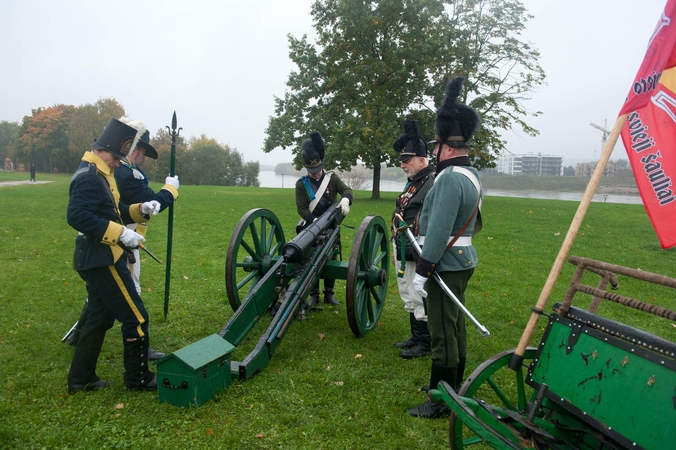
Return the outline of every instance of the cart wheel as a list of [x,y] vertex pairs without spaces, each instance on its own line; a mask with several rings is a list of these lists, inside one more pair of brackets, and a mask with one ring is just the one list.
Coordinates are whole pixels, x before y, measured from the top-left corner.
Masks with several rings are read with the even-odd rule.
[[239,308],[242,299],[246,298],[250,291],[273,265],[273,258],[280,255],[282,246],[285,242],[283,230],[277,217],[270,210],[258,208],[250,210],[241,218],[232,234],[227,251],[225,269],[225,277],[226,289],[231,308],[235,311]]
[[[491,357],[475,369],[462,386],[458,394],[462,397],[477,398],[483,400],[492,405],[497,405],[512,410],[520,411],[525,409],[527,401],[532,397],[533,389],[524,383],[523,367],[528,367],[535,356],[537,349],[529,346],[524,353],[522,368],[518,371],[513,371],[508,366],[515,349],[507,350]],[[449,428],[450,448],[456,450],[460,450],[466,446],[482,442],[482,438],[472,432],[469,428],[464,427],[471,432],[463,438],[463,425],[462,421],[458,419],[456,413],[451,413]]]
[[362,222],[355,237],[350,255],[346,284],[346,307],[349,324],[353,334],[357,337],[363,337],[375,328],[384,307],[390,264],[390,243],[388,237],[388,231],[384,221],[380,216],[367,216]]

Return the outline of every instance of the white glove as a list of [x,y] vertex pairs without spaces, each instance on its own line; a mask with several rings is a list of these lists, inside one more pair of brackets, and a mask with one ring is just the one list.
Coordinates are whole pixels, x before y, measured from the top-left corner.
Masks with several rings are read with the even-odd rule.
[[179,189],[179,183],[178,176],[168,176],[165,180],[165,184],[166,184],[173,186],[175,189]]
[[345,216],[349,213],[350,209],[349,204],[349,199],[345,197],[343,197],[340,201],[338,205],[338,208],[340,208],[342,215]]
[[138,170],[134,168],[132,171],[134,178],[140,180],[144,180],[145,178],[143,174]]
[[422,298],[426,298],[428,294],[427,293],[424,288],[426,282],[427,282],[428,278],[416,273],[413,281],[413,285],[414,289]]
[[118,240],[127,247],[134,248],[138,247],[138,241],[145,242],[145,238],[136,232],[125,227],[122,232]]
[[147,202],[141,204],[141,213],[145,215],[152,215],[154,216],[158,214],[160,210],[161,206],[159,202],[154,200]]

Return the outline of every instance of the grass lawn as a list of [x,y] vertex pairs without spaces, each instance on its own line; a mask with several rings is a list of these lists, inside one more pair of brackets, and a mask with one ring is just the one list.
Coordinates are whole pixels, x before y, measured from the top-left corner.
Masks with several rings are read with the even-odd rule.
[[[337,282],[338,308],[327,308],[293,324],[266,370],[248,382],[233,381],[233,385],[199,408],[179,408],[158,402],[156,393],[129,392],[124,386],[121,335],[115,326],[108,334],[98,364],[99,375],[115,384],[102,392],[67,394],[66,377],[74,349],[61,343],[61,339],[77,318],[86,295],[83,283],[71,266],[75,232],[65,221],[70,175],[38,175],[38,180],[53,183],[0,187],[0,350],[3,362],[0,366],[0,448],[185,448],[448,449],[448,421],[414,419],[405,412],[427,399],[419,388],[429,381],[430,358],[403,361],[392,343],[408,338],[408,317],[398,296],[394,270],[390,271],[388,298],[377,330],[358,340],[350,332],[344,305],[345,281]],[[163,320],[164,268],[142,254],[143,299],[150,314],[151,346],[170,353],[220,330],[232,314],[225,292],[224,273],[225,255],[232,230],[240,218],[253,207],[268,208],[278,216],[288,241],[297,223],[293,189],[282,189],[182,186],[174,217],[171,300],[167,322]],[[496,353],[516,347],[578,206],[576,202],[498,197],[486,197],[483,210],[484,230],[474,238],[481,261],[469,286],[467,306],[492,335],[485,339],[469,324],[468,372]],[[662,250],[642,206],[592,202],[570,254],[676,277],[675,252]],[[382,193],[382,200],[370,200],[370,192],[358,191],[351,211],[342,227],[343,256],[347,258],[356,229],[366,215],[379,214],[388,222],[397,193]],[[676,328],[672,322],[632,311],[608,302],[598,312],[676,342]],[[676,296],[669,290],[622,278],[620,293],[676,309]],[[166,253],[166,213],[152,219],[146,246],[163,260]],[[575,267],[566,263],[548,306],[562,299]],[[28,178],[26,174],[0,172],[0,182]],[[536,345],[546,323],[542,320],[530,345]],[[580,306],[589,301],[579,296]]]

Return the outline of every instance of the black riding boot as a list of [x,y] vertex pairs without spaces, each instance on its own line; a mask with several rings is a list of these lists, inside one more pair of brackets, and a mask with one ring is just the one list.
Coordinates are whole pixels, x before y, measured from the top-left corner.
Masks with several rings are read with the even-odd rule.
[[124,362],[125,372],[124,377],[125,385],[131,390],[142,390],[157,391],[157,386],[156,375],[148,369],[148,336],[147,336],[130,341],[123,338],[124,346]]
[[339,302],[335,299],[334,294],[335,279],[324,279],[324,303],[329,304],[334,306],[338,306]]
[[414,335],[415,346],[401,352],[399,357],[406,359],[410,359],[431,354],[431,337],[428,330],[426,321],[417,321],[416,328]]
[[308,303],[311,308],[317,307],[317,306],[319,302],[319,286],[318,284],[311,290],[310,297],[310,298]]
[[96,373],[96,366],[103,342],[105,338],[106,329],[93,329],[83,328],[80,334],[80,338],[77,344],[74,352],[68,377],[68,389],[69,393],[74,393],[80,391],[93,391],[106,388],[113,383],[100,380]]
[[[444,405],[438,404],[429,399],[428,401],[417,407],[409,409],[408,413],[415,417],[432,418],[436,418],[450,413],[450,408]],[[446,381],[451,386],[456,386],[457,367],[445,368],[432,363],[430,382],[431,389],[436,389],[438,385],[439,381]]]
[[412,337],[405,341],[397,342],[393,345],[398,348],[404,349],[408,349],[415,346],[416,344],[415,338],[415,334],[417,330],[417,321],[413,313],[409,313],[410,328]]
[[88,306],[88,299],[87,299],[82,309],[81,314],[77,322],[73,326],[70,331],[66,334],[61,341],[71,346],[76,346],[78,342],[81,332],[81,330],[85,324],[89,313]]

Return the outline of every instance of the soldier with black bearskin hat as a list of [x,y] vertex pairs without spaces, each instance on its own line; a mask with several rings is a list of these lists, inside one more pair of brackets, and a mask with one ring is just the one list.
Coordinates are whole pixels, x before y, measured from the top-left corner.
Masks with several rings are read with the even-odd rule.
[[432,186],[434,178],[434,166],[428,164],[427,144],[418,132],[417,122],[407,119],[404,124],[405,133],[400,135],[393,144],[393,149],[400,153],[399,160],[402,169],[408,178],[403,192],[398,196],[392,218],[394,250],[393,261],[398,270],[397,279],[400,297],[404,303],[405,310],[409,313],[410,328],[412,337],[404,341],[395,343],[395,347],[403,349],[399,356],[407,360],[429,354],[431,341],[427,325],[427,317],[422,297],[413,288],[413,281],[415,274],[417,256],[415,250],[402,229],[402,221],[406,227],[412,226],[422,206],[424,198]]
[[130,223],[144,223],[159,212],[160,203],[155,200],[127,205],[119,201],[119,195],[114,176],[114,170],[136,145],[142,135],[136,129],[113,118],[93,144],[93,151],[85,153],[78,169],[71,180],[67,213],[67,223],[79,232],[75,242],[74,267],[86,284],[89,302],[89,315],[81,331],[72,360],[68,378],[68,391],[72,393],[80,391],[92,391],[107,388],[112,383],[100,379],[96,373],[96,365],[107,330],[113,326],[116,320],[120,321],[124,347],[125,386],[133,390],[157,390],[156,375],[149,370],[148,359],[149,338],[148,329],[149,317],[142,300],[136,290],[128,265],[129,248],[137,247],[139,242],[145,242],[144,237],[123,225]]
[[[471,145],[470,139],[480,124],[480,117],[472,107],[456,103],[465,78],[457,77],[449,82],[445,98],[441,106],[437,109],[435,127],[434,154],[437,161],[436,175],[434,184],[426,196],[419,219],[419,243],[423,244],[422,252],[417,262],[413,288],[426,300],[429,330],[432,340],[430,387],[435,389],[441,380],[457,389],[463,379],[467,352],[466,321],[461,309],[445,294],[437,283],[426,283],[435,270],[458,299],[464,304],[467,285],[478,262],[476,250],[472,243],[472,236],[481,229],[480,209],[482,198],[482,189],[477,170],[472,167],[468,152]],[[408,414],[428,418],[438,417],[449,412],[449,408],[429,400],[420,406],[410,409]]]
[[[310,224],[336,203],[339,194],[341,198],[337,205],[345,217],[348,213],[353,200],[352,191],[336,174],[330,171],[326,172],[323,168],[323,161],[325,154],[325,147],[321,135],[317,130],[310,133],[310,138],[303,141],[301,147],[303,162],[308,174],[300,178],[296,183],[295,187],[297,211],[301,218],[297,228],[297,233],[307,225]],[[335,299],[334,294],[335,279],[326,278],[324,282],[324,303],[336,306],[340,303]],[[315,307],[319,302],[319,282],[312,289],[309,303],[311,307]]]

